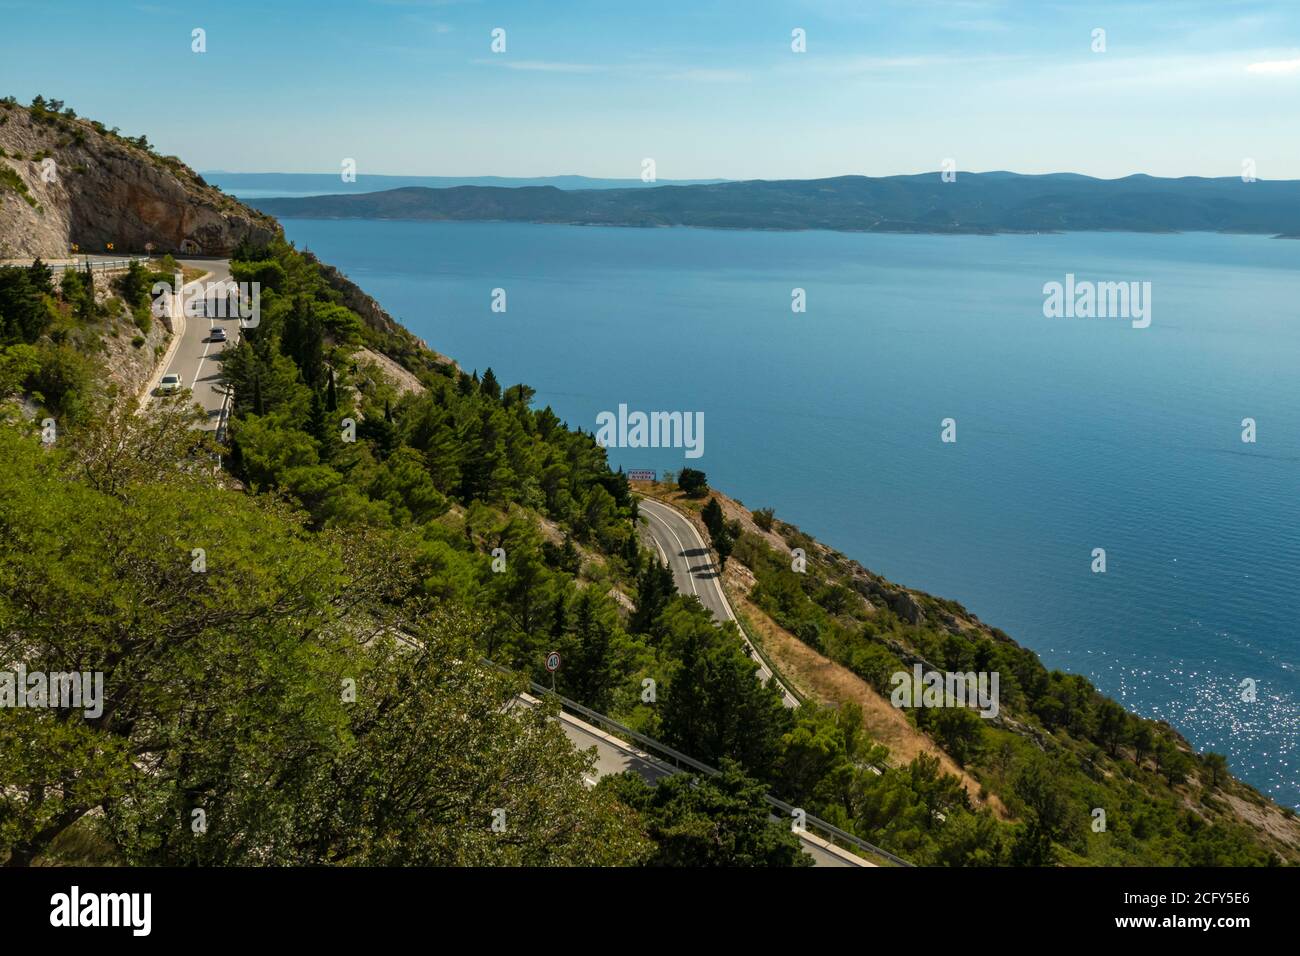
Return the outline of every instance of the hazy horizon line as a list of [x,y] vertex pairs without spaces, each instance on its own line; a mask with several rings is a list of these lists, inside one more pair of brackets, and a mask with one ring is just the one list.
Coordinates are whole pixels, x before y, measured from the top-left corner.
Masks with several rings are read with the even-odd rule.
[[[882,179],[942,175],[941,169],[929,169],[924,171],[880,174],[849,172],[823,176],[803,177],[786,176],[733,178],[725,177],[698,177],[658,178],[644,185],[679,184],[683,183],[708,184],[758,182],[811,182],[854,177],[868,179]],[[597,181],[640,182],[637,176],[603,176],[580,173],[555,173],[524,175],[487,173],[451,174],[445,173],[356,173],[355,183],[365,178],[490,179],[515,180],[550,179],[583,179]],[[1000,168],[980,170],[956,169],[955,175],[990,175],[997,174],[1029,178],[1069,176],[1105,182],[1113,182],[1136,177],[1169,180],[1199,179],[1204,180],[1242,180],[1241,175],[1208,176],[1192,174],[1165,176],[1138,171],[1110,177],[1065,170],[1042,173],[1026,173]],[[216,169],[199,169],[200,176],[339,176],[338,170],[316,171],[293,171],[271,170],[247,171]],[[1256,182],[1297,183],[1300,179],[1271,179],[1261,176],[1254,176]]]

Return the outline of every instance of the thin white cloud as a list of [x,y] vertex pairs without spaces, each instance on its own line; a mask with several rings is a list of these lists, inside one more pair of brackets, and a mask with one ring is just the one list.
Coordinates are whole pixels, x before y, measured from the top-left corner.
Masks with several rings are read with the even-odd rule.
[[1246,68],[1248,73],[1263,75],[1286,75],[1300,73],[1300,58],[1295,59],[1262,61],[1249,64]]
[[484,58],[473,60],[475,64],[500,66],[510,70],[558,73],[591,73],[603,71],[604,67],[588,64],[554,61],[528,60],[516,60],[501,56],[492,58]]
[[752,78],[750,74],[744,71],[727,69],[705,69],[686,69],[665,74],[663,78],[667,80],[675,80],[691,82],[714,83],[726,83],[747,82]]
[[806,67],[800,62],[799,67],[818,72],[845,75],[870,74],[896,74],[906,71],[931,71],[938,68],[949,68],[973,66],[1003,66],[1011,63],[1033,61],[1030,55],[992,54],[964,55],[918,54],[914,55],[880,56],[841,56],[808,58]]

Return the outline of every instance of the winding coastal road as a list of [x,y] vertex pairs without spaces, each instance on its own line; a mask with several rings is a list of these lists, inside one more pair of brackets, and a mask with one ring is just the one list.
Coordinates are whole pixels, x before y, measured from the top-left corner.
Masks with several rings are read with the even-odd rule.
[[[596,749],[596,761],[592,777],[586,780],[587,785],[594,785],[597,779],[606,775],[632,771],[651,784],[680,771],[622,740],[607,733],[571,714],[562,711],[558,717],[561,728],[576,748],[580,750]],[[876,865],[806,830],[798,835],[804,853],[812,857],[814,867],[845,867],[852,868],[875,867]],[[537,700],[524,693],[519,699],[532,706]]]
[[[228,409],[228,396],[220,387],[220,360],[224,349],[238,341],[240,329],[238,318],[185,315],[183,307],[173,319],[175,336],[146,390],[145,401],[154,395],[158,381],[164,374],[179,374],[183,388],[190,389],[194,401],[207,412],[209,427],[221,432]],[[707,548],[690,522],[670,507],[655,502],[647,509],[642,501],[642,513],[647,515],[648,531],[672,571],[679,591],[696,594],[719,621],[735,620],[712,566]],[[562,710],[558,718],[564,732],[574,746],[582,750],[595,749],[596,761],[588,786],[607,775],[631,770],[651,784],[681,771],[630,744]],[[868,867],[876,865],[809,832],[800,833],[801,845],[817,866]],[[203,269],[207,274],[185,285],[187,292],[200,283],[226,281],[230,276],[228,260],[179,260],[183,266]],[[210,342],[210,331],[219,325],[227,329],[227,342]],[[787,706],[798,706],[797,700],[778,682]],[[774,677],[761,663],[757,674],[765,683]],[[530,706],[537,701],[524,693],[519,698]],[[757,656],[746,640],[752,658]]]
[[[696,596],[719,622],[737,621],[722,589],[718,570],[714,565],[708,548],[693,523],[677,509],[651,498],[640,498],[639,511],[646,519],[646,533],[666,565],[672,570],[678,591],[683,594]],[[756,650],[742,631],[741,636],[747,651],[756,664],[756,672],[765,685],[774,680],[787,708],[798,708],[799,701],[762,661]]]
[[[190,390],[194,400],[208,415],[208,428],[221,431],[227,410],[226,395],[220,384],[222,352],[238,341],[240,325],[237,316],[223,318],[201,315],[186,315],[183,306],[173,320],[176,336],[147,390],[146,401],[155,395],[159,379],[166,374],[180,375],[182,387]],[[202,269],[207,274],[185,284],[185,290],[192,293],[196,285],[228,281],[231,277],[229,261],[220,259],[179,259],[182,267]],[[211,329],[219,326],[225,328],[227,336],[226,342],[210,342]]]

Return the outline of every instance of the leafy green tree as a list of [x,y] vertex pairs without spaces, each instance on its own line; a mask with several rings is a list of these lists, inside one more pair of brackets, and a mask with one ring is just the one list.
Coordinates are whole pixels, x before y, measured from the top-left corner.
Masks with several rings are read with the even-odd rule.
[[34,279],[29,269],[14,267],[0,267],[0,345],[34,343],[49,323],[50,313],[44,302],[42,288]]
[[610,710],[614,690],[620,677],[615,648],[617,633],[613,611],[590,587],[581,592],[574,604],[572,626],[563,645],[565,666],[561,673],[564,691],[580,702],[602,713]]
[[617,506],[612,496],[602,487],[597,485],[587,489],[582,498],[580,507],[575,522],[575,531],[582,540],[600,542],[608,547],[612,540],[609,526],[617,517]]
[[719,557],[719,568],[725,568],[726,563],[734,549],[735,541],[735,534],[727,522],[721,506],[716,498],[711,497],[709,501],[702,510],[701,516],[710,536],[711,545]]
[[69,342],[53,343],[43,339],[36,347],[38,364],[37,370],[28,376],[27,385],[33,397],[44,404],[64,426],[76,424],[90,417],[97,391],[95,384],[98,378],[98,369],[89,356]]
[[460,497],[465,500],[501,501],[509,487],[512,477],[508,470],[506,452],[501,426],[500,412],[485,406],[478,414],[471,414],[461,429],[458,442],[465,453],[461,461],[461,474]]
[[608,865],[640,862],[650,850],[632,814],[582,785],[593,758],[574,752],[547,709],[511,707],[518,682],[478,665],[471,638],[482,625],[460,607],[430,605],[420,582],[415,540],[366,532],[304,535],[298,518],[274,500],[223,490],[204,467],[206,436],[191,429],[183,402],[154,417],[121,411],[49,449],[9,428],[0,428],[0,654],[44,672],[74,668],[104,675],[99,712],[53,708],[0,708],[0,858],[13,865],[43,861],[72,829],[123,863],[145,865],[557,865]]
[[1213,752],[1208,752],[1203,755],[1202,762],[1210,774],[1210,787],[1217,788],[1222,780],[1228,776],[1228,763],[1225,755]]
[[715,538],[725,530],[726,523],[723,511],[716,497],[711,497],[701,512],[701,517],[710,535]]
[[[267,292],[278,293],[285,289],[288,282],[288,273],[283,264],[273,259],[249,261],[232,257],[231,268],[232,279],[236,282],[258,283],[263,293]],[[241,252],[237,248],[236,253]]]
[[689,468],[684,468],[677,474],[677,485],[687,495],[693,497],[701,496],[708,491],[707,479],[704,472]]
[[119,293],[124,301],[132,308],[148,303],[151,287],[150,274],[141,264],[138,260],[132,260],[125,273],[116,279],[115,284]]
[[733,624],[718,629],[703,609],[678,600],[663,615],[667,631],[666,648],[678,663],[660,699],[661,728],[664,742],[715,766],[724,756],[737,760],[752,773],[769,773],[784,735],[793,721],[776,686],[764,686],[755,676],[755,664],[742,649]]
[[1047,761],[1041,757],[1035,757],[1022,766],[1013,784],[1014,794],[1025,806],[1027,818],[1012,850],[1013,861],[1019,865],[1032,866],[1051,865],[1055,859],[1054,841],[1062,835],[1069,813],[1067,800]]
[[779,757],[776,764],[774,781],[776,790],[787,801],[802,805],[814,796],[822,783],[849,766],[849,753],[844,734],[834,712],[820,710],[814,707],[801,707],[794,727],[782,737]]
[[1192,760],[1182,750],[1171,744],[1167,744],[1162,750],[1161,757],[1161,772],[1165,777],[1168,784],[1172,787],[1185,782],[1192,765]]
[[311,400],[305,429],[320,445],[324,446],[328,444],[333,436],[333,432],[327,417],[326,402],[319,389],[312,389]]
[[1006,850],[1004,836],[996,819],[986,809],[976,813],[956,812],[948,817],[939,837],[935,862],[940,866],[989,867],[1003,865]]
[[960,766],[964,766],[976,758],[983,748],[984,719],[967,707],[950,706],[927,712],[933,714],[932,729],[944,749]]
[[637,573],[637,593],[634,610],[628,625],[633,632],[659,635],[663,631],[658,627],[661,616],[676,593],[676,588],[671,570],[654,559],[646,559]]
[[6,347],[0,346],[0,398],[19,392],[23,389],[28,381],[40,369],[39,352],[31,345],[17,344]]
[[367,489],[370,497],[387,503],[400,524],[410,523],[423,524],[446,512],[450,504],[435,486],[421,453],[406,445],[397,450],[378,467],[374,480]]
[[239,421],[232,433],[240,448],[244,480],[262,489],[279,488],[290,469],[320,464],[316,441],[308,433],[280,426],[273,418],[248,415]]
[[683,867],[780,867],[812,865],[812,859],[801,851],[799,841],[788,825],[773,819],[769,805],[765,801],[763,784],[745,775],[737,763],[725,760],[717,777],[682,774],[668,777],[652,787],[630,772],[602,779],[596,790],[610,792],[637,811],[657,849],[647,862],[652,866]]
[[52,271],[39,256],[34,259],[32,264],[28,269],[28,276],[35,290],[42,295],[54,295],[54,290],[52,276]]
[[1130,741],[1134,749],[1136,762],[1141,765],[1146,754],[1150,752],[1154,744],[1154,736],[1150,726],[1146,721],[1139,718],[1133,722],[1130,732]]
[[579,574],[581,570],[581,557],[569,534],[565,534],[562,544],[558,547],[549,541],[543,543],[543,553],[549,566],[573,575]]
[[1097,732],[1100,739],[1112,757],[1118,756],[1119,747],[1124,740],[1127,730],[1128,714],[1120,705],[1109,699],[1104,699],[1098,709],[1098,719]]
[[308,387],[315,389],[321,386],[324,375],[324,329],[316,314],[313,301],[305,296],[295,297],[293,308],[287,317],[281,343],[282,352],[294,361],[300,371],[302,380]]
[[505,552],[505,571],[488,575],[487,589],[500,616],[503,627],[512,633],[517,650],[514,661],[524,667],[532,665],[538,656],[538,649],[531,638],[539,634],[546,610],[554,605],[550,598],[551,576],[542,556],[540,535],[535,525],[525,518],[512,518],[494,542]]
[[734,548],[734,539],[729,528],[724,524],[720,533],[711,539],[712,546],[719,558],[719,569],[725,569],[726,564]]

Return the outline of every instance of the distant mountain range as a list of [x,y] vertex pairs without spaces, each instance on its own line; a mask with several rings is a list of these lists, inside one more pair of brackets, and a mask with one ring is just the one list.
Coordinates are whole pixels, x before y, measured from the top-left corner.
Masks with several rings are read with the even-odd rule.
[[726,180],[660,180],[656,183],[644,183],[639,179],[606,179],[572,175],[523,178],[492,176],[470,177],[432,176],[358,175],[354,182],[344,182],[339,173],[238,173],[218,171],[202,171],[207,182],[238,198],[315,196],[320,195],[351,195],[408,187],[447,188],[461,186],[488,186],[505,187],[550,186],[565,190],[579,190],[625,188],[645,188],[656,185],[687,185],[724,182]]
[[1243,181],[1239,178],[1157,178],[1140,174],[1110,181],[1073,174],[1024,175],[1006,172],[959,173],[954,182],[943,182],[938,173],[874,178],[851,176],[814,180],[761,180],[630,188],[562,189],[550,185],[513,187],[465,185],[448,188],[407,187],[362,194],[252,200],[250,204],[277,217],[296,218],[500,221],[631,226],[685,226],[740,229],[968,233],[1110,230],[1119,231],[1220,231],[1300,236],[1300,181]]

